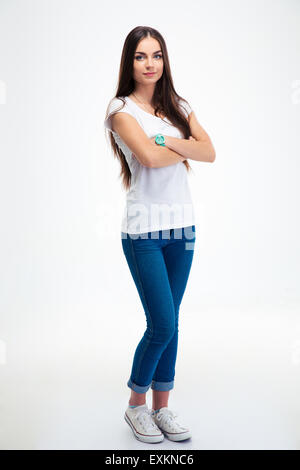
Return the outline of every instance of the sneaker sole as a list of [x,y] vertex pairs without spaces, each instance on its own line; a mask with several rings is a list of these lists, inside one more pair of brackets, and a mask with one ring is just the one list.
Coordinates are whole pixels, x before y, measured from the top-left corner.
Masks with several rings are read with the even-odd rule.
[[142,434],[137,431],[136,430],[128,417],[125,412],[124,417],[124,418],[127,423],[130,427],[136,439],[142,442],[151,443],[155,443],[160,442],[164,440],[164,435],[162,432],[161,435],[153,435],[149,436],[145,435]]
[[169,440],[174,441],[181,441],[186,440],[192,437],[190,431],[188,431],[184,433],[178,434],[172,434],[165,432],[167,431],[162,431],[163,433]]

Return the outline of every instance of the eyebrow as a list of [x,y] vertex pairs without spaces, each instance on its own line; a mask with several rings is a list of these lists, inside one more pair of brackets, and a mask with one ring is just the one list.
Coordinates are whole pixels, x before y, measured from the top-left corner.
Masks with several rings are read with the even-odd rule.
[[[143,52],[138,52],[137,50],[136,54],[138,54],[147,55]],[[163,52],[160,50],[157,51],[152,54],[155,54],[159,52]]]

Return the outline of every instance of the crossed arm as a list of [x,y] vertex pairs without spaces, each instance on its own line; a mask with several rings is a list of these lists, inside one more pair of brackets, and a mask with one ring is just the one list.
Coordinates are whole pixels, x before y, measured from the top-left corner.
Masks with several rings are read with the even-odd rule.
[[[197,161],[209,162],[213,162],[215,159],[215,151],[210,139],[201,140],[197,140],[192,136],[189,137],[189,139],[182,139],[170,136],[164,135],[165,139],[165,147],[161,147],[168,149],[164,154],[170,153],[168,150],[178,153],[178,158],[182,161],[189,159]],[[150,139],[155,146],[155,137]]]
[[188,119],[191,131],[191,137],[188,139],[182,139],[170,136],[165,136],[165,144],[167,148],[176,152],[187,159],[196,160],[194,161],[212,162],[215,160],[216,154],[213,145],[209,136],[202,126],[199,123],[194,112],[191,112],[188,117]]
[[142,165],[154,168],[158,168],[168,166],[189,159],[197,161],[212,162],[215,160],[215,150],[209,136],[197,120],[193,110],[188,117],[191,133],[190,139],[182,139],[170,136],[164,135],[166,146],[160,146],[155,143],[155,137],[149,139],[133,117],[125,113],[117,113],[113,118],[114,129],[120,136],[131,150],[133,155]]
[[165,136],[165,143],[168,148],[176,152],[187,159],[206,162],[213,162],[215,159],[215,151],[213,147],[211,142],[207,140],[197,140],[190,136],[189,140],[185,139],[181,139],[169,136]]

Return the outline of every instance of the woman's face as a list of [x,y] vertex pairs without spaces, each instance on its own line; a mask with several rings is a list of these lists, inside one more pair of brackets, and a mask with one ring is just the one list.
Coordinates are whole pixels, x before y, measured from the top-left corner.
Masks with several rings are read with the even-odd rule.
[[[134,55],[133,68],[133,79],[139,83],[144,85],[155,84],[161,77],[163,73],[163,59],[160,44],[157,40],[151,37],[147,37],[142,39],[138,44]],[[146,75],[147,72],[154,72],[154,75]]]

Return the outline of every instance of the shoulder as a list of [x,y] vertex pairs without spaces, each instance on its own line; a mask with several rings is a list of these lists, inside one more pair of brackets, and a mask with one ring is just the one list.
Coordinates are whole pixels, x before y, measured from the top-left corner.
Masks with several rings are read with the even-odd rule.
[[107,115],[108,115],[119,110],[119,108],[122,109],[126,106],[126,102],[124,97],[113,97],[109,102],[107,109]]
[[104,122],[104,126],[108,129],[113,132],[111,125],[111,119],[112,115],[118,112],[124,112],[129,114],[133,114],[125,98],[127,97],[115,97],[110,100],[110,101],[108,105]]

